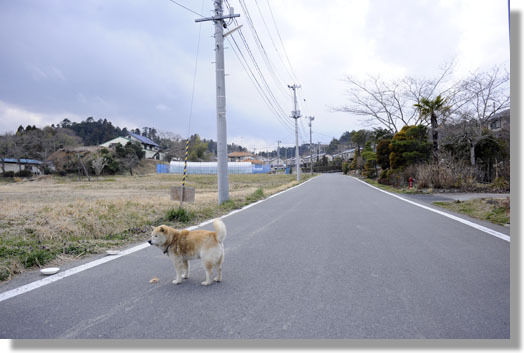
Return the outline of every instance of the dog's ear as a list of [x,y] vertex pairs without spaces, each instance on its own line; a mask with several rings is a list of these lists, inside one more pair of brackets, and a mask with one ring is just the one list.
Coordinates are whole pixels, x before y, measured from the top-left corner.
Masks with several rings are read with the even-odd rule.
[[166,230],[163,225],[159,227],[161,228],[159,230],[161,231],[159,232],[166,233]]

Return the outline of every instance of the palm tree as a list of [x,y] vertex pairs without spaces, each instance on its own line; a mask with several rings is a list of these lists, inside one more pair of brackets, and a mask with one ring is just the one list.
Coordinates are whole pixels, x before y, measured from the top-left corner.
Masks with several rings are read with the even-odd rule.
[[451,108],[446,105],[446,99],[443,99],[439,94],[433,101],[429,98],[422,97],[417,104],[414,105],[418,110],[421,116],[425,117],[427,119],[429,116],[430,120],[432,137],[433,147],[433,159],[435,163],[438,163],[438,129],[437,131],[438,123],[438,114],[443,115],[447,114]]

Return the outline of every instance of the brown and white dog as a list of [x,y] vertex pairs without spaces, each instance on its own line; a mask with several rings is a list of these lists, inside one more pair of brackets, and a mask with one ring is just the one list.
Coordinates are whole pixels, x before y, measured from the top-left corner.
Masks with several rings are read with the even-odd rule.
[[206,273],[206,280],[200,284],[204,285],[208,285],[212,283],[210,279],[214,267],[218,275],[213,280],[219,283],[222,279],[222,267],[224,256],[224,249],[223,242],[226,236],[226,228],[224,223],[219,219],[214,219],[213,224],[215,231],[201,230],[177,230],[171,227],[164,225],[153,228],[149,244],[154,245],[162,249],[169,257],[173,262],[176,273],[176,277],[173,283],[178,285],[184,279],[189,278],[189,260],[200,258]]

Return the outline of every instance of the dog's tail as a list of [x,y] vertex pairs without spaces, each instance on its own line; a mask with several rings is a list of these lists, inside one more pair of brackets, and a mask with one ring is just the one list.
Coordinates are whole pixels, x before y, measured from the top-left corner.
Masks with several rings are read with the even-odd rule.
[[218,218],[213,221],[213,225],[215,230],[217,234],[217,237],[219,242],[223,242],[226,237],[227,233],[226,231],[226,227],[222,220],[219,218]]

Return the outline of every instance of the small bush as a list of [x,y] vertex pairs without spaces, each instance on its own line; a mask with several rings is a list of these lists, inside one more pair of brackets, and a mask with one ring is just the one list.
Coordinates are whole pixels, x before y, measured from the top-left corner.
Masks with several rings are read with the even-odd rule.
[[228,211],[231,210],[237,209],[241,207],[242,206],[237,205],[237,204],[235,201],[231,200],[226,200],[228,201],[225,201],[220,205],[220,209],[221,208]]
[[264,198],[265,196],[263,191],[262,188],[258,188],[257,190],[247,197],[246,196],[246,201],[250,202],[249,203],[257,201]]
[[14,178],[15,174],[15,172],[13,171],[5,171],[7,172],[3,173],[3,177],[10,178]]
[[388,177],[388,173],[389,169],[385,169],[381,171],[380,174],[378,181],[378,183],[385,185],[389,185],[391,184]]
[[183,223],[187,223],[191,221],[194,217],[194,213],[186,211],[186,210],[180,207],[177,209],[173,208],[167,211],[166,218],[167,220],[172,221],[177,221]]
[[28,268],[32,267],[36,265],[40,266],[55,258],[55,254],[48,249],[35,249],[21,257],[21,261],[24,267]]
[[348,174],[350,168],[349,167],[350,165],[348,161],[344,161],[342,164],[342,170],[343,174]]
[[510,186],[508,181],[503,177],[499,177],[495,179],[492,185],[494,190],[497,191],[508,191],[510,190]]
[[22,170],[20,171],[15,173],[15,176],[20,177],[31,177],[33,175],[31,171],[29,170]]

